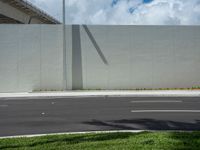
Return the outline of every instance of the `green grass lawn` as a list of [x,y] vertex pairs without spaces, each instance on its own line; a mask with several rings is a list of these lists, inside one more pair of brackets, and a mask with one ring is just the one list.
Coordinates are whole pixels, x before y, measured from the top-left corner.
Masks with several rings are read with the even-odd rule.
[[3,139],[0,140],[0,150],[8,149],[23,150],[35,149],[38,150],[47,150],[45,149],[56,150],[183,150],[181,149],[188,150],[200,150],[200,132],[188,132],[184,133],[170,132],[143,132],[141,133],[113,133],[91,134],[67,135],[56,135],[39,137],[27,138]]

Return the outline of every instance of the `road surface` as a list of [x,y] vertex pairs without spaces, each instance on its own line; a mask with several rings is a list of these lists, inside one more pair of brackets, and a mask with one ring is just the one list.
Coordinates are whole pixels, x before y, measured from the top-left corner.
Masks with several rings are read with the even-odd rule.
[[178,97],[174,98],[160,97],[139,98],[133,97],[91,97],[89,98],[69,98],[47,99],[38,99],[16,100],[6,100],[0,99],[0,136],[10,136],[21,135],[40,134],[70,132],[117,130],[200,130],[200,98],[196,97],[192,98],[186,98]]

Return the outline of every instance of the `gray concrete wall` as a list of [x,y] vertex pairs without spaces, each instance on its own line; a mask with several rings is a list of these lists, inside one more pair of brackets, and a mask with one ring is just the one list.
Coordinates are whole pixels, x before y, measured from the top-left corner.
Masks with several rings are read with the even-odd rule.
[[69,28],[67,35],[72,35],[73,40],[68,39],[68,61],[73,63],[68,65],[68,75],[69,73],[68,82],[68,87],[75,89],[125,89],[148,88],[186,88],[200,85],[200,26],[80,26],[80,36],[81,42],[78,48],[72,44],[74,40],[78,39],[79,34],[73,30],[77,30],[77,26],[73,26],[72,33]]
[[38,90],[61,90],[63,86],[62,83],[63,78],[62,67],[62,26],[48,25],[0,25],[0,92],[20,92]]
[[[180,88],[196,86],[200,86],[200,27],[196,26],[79,26],[66,26],[67,44],[67,89],[125,89],[148,88]],[[63,62],[62,25],[0,25],[0,92],[20,92],[38,90],[63,90]]]

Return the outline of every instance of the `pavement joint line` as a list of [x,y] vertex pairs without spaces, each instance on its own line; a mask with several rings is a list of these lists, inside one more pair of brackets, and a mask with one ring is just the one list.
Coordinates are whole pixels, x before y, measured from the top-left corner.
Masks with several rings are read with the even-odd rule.
[[200,113],[200,110],[131,110],[132,113],[152,113],[156,112],[154,113],[158,112],[163,113],[161,112],[166,113]]
[[26,138],[37,137],[46,136],[61,135],[67,135],[82,134],[94,134],[109,133],[138,133],[148,131],[146,130],[113,130],[111,131],[93,131],[77,132],[67,132],[57,133],[41,134],[36,134],[24,135],[10,136],[6,136],[0,137],[0,139],[5,139],[20,138]]
[[8,107],[8,105],[0,105],[0,107]]

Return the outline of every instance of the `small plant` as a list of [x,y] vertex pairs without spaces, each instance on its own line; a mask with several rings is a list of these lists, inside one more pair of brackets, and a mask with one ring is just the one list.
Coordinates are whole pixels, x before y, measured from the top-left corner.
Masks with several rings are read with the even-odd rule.
[[200,89],[200,86],[193,86],[192,89]]

